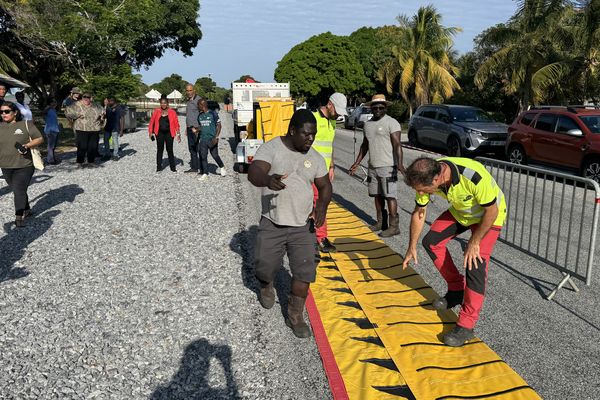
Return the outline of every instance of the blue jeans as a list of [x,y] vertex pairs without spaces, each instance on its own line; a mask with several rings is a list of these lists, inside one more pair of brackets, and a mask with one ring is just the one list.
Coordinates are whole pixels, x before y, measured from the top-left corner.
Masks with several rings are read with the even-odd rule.
[[118,157],[119,151],[119,132],[115,131],[114,132],[106,131],[104,133],[104,155],[105,157],[110,155],[110,144],[109,140],[112,135],[113,155],[114,157]]
[[191,127],[187,127],[188,148],[190,152],[191,158],[190,168],[197,171],[201,168],[200,167],[199,144],[196,139],[196,134],[193,132]]
[[55,149],[57,145],[59,132],[48,132],[46,133],[47,139],[47,159],[48,163],[52,163],[56,162],[55,153]]

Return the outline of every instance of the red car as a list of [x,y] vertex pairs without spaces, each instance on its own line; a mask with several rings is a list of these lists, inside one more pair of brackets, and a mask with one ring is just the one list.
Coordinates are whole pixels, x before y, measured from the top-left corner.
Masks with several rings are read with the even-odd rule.
[[530,161],[573,170],[582,176],[593,179],[600,184],[600,107],[594,106],[571,106],[567,107],[541,107],[533,108],[520,114],[507,130],[509,135],[506,145],[507,158],[510,162],[518,164],[526,164]]

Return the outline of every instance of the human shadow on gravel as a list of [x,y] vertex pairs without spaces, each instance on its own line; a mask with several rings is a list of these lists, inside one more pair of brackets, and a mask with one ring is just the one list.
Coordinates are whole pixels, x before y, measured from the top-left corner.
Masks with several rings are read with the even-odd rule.
[[[52,175],[42,174],[35,174],[32,178],[29,186],[47,181],[47,180],[52,179]],[[8,194],[11,193],[11,190],[6,183],[7,182],[4,182],[4,186],[0,189],[0,197]]]
[[[258,305],[259,283],[255,276],[254,267],[254,251],[258,226],[254,225],[245,230],[236,233],[230,241],[230,249],[242,257],[241,275],[244,286],[255,293]],[[285,317],[287,314],[287,301],[288,295],[291,289],[291,275],[282,265],[275,276],[274,285],[281,310],[282,315]]]
[[[233,374],[231,366],[232,351],[228,345],[214,345],[204,338],[194,341],[186,347],[179,369],[168,384],[158,386],[148,400],[184,400],[203,399],[207,400],[228,399],[241,399]],[[208,376],[212,367],[212,376],[224,377],[225,382],[221,381],[218,387],[211,386]]]
[[26,219],[26,227],[22,228],[16,228],[13,221],[5,223],[3,227],[6,235],[0,238],[0,253],[2,256],[0,259],[0,282],[21,278],[26,276],[30,273],[23,267],[15,267],[15,264],[22,259],[28,246],[49,230],[53,223],[55,217],[60,214],[60,210],[53,210],[51,209],[64,202],[73,202],[78,195],[84,192],[78,185],[70,184],[44,193],[30,200],[32,208],[33,215]]

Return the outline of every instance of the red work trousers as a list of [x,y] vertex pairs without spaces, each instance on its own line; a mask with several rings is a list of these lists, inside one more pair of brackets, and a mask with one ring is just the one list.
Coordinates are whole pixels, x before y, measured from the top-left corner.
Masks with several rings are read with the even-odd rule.
[[[324,224],[320,227],[315,227],[317,241],[320,243],[323,239],[327,237],[328,232],[327,231],[327,222],[325,218]],[[314,184],[312,185],[314,197],[313,206],[314,208],[318,199],[318,190]]]
[[446,211],[435,220],[430,230],[423,239],[423,245],[447,284],[449,291],[457,291],[464,290],[464,298],[457,324],[465,328],[473,329],[477,321],[484,302],[490,256],[501,231],[501,227],[494,226],[489,230],[480,243],[480,253],[483,263],[477,262],[478,267],[470,270],[466,268],[464,276],[459,272],[447,248],[448,242],[469,229],[473,232],[479,225],[473,225],[466,227],[458,223],[449,211]]

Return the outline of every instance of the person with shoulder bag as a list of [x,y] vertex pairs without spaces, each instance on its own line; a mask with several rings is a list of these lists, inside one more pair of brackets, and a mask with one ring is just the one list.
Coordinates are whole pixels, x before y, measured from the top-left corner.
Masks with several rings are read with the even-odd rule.
[[34,172],[34,165],[40,167],[39,163],[42,162],[41,168],[43,168],[43,163],[39,154],[36,148],[44,142],[42,135],[35,125],[22,120],[18,108],[14,103],[6,101],[0,105],[1,120],[0,125],[0,168],[7,183],[14,195],[15,213],[15,226],[20,227],[25,227],[25,219],[31,212],[27,190]]

